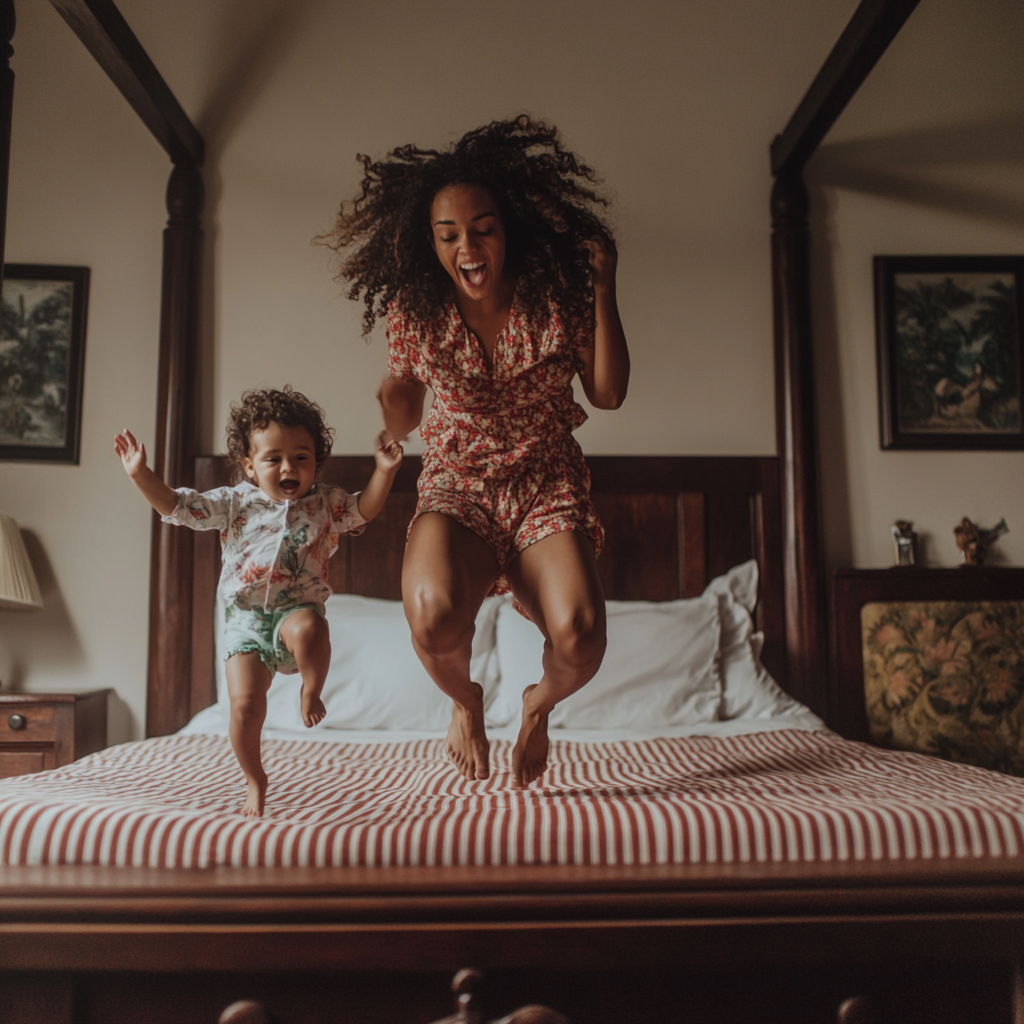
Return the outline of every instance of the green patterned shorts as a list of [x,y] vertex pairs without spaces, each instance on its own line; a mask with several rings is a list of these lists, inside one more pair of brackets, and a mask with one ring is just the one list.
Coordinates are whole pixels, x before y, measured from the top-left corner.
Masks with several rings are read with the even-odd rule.
[[238,653],[257,653],[273,677],[274,673],[293,674],[298,670],[294,657],[286,648],[280,637],[280,628],[287,617],[296,611],[308,609],[323,617],[325,613],[324,604],[308,603],[289,606],[285,608],[264,610],[260,608],[242,609],[230,604],[225,607],[224,644],[225,660]]

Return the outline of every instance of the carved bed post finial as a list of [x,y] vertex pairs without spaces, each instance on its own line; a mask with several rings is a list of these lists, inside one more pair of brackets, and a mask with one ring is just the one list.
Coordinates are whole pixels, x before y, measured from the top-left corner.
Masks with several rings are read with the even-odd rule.
[[14,52],[11,42],[15,31],[16,19],[14,0],[0,0],[0,28],[2,55],[0,66],[0,283],[2,278],[5,249],[6,223],[14,85],[15,75],[9,64]]
[[455,975],[452,982],[452,991],[456,999],[456,1020],[460,1022],[464,1021],[468,1024],[478,1024],[482,1017],[478,997],[484,974],[478,970],[469,968],[464,968]]
[[854,996],[843,1001],[837,1011],[837,1024],[875,1024],[877,1017],[873,1003],[869,998],[862,996]]
[[784,168],[778,173],[772,193],[772,257],[774,312],[777,448],[780,461],[784,523],[783,550],[786,604],[786,690],[824,717],[830,708],[823,706],[821,685],[827,671],[823,585],[819,553],[818,484],[810,310],[808,196],[800,168]]
[[[199,300],[202,244],[200,221],[204,193],[201,172],[196,164],[186,159],[174,165],[165,195],[169,217],[164,237],[155,464],[155,473],[173,487],[192,486],[198,442],[197,424]],[[156,518],[152,542],[147,725],[147,736],[170,734],[185,724],[193,711],[189,687],[181,684],[192,675],[192,650],[193,532],[161,524]]]
[[271,1019],[264,1007],[258,1002],[250,1000],[240,1000],[225,1008],[218,1019],[218,1024],[270,1024]]

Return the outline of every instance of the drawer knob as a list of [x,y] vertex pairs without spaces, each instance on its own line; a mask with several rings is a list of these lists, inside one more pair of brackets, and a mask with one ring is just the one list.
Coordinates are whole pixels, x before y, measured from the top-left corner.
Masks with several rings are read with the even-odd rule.
[[12,714],[8,720],[9,727],[13,730],[17,731],[25,728],[27,721],[25,717],[19,714]]

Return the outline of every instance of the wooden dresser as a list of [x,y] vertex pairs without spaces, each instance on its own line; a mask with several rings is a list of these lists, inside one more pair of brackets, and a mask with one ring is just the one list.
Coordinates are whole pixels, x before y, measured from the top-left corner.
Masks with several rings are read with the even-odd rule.
[[48,693],[12,693],[0,691],[0,778],[32,773],[66,765],[107,745],[107,703],[109,688],[78,694]]

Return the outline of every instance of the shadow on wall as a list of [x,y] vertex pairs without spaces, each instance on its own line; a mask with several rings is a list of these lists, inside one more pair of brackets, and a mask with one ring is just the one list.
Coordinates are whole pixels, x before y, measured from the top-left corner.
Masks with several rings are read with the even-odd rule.
[[[1024,206],[1019,193],[1020,164],[1024,156],[1024,112],[983,122],[823,145],[811,160],[811,173],[818,186],[832,186],[1009,225],[1024,225]],[[1008,188],[994,187],[1002,178],[978,177],[976,171],[983,167],[1002,169]]]
[[202,220],[204,237],[200,324],[198,452],[216,451],[221,441],[221,426],[212,424],[214,380],[215,279],[218,213],[223,187],[219,164],[226,146],[251,109],[274,78],[274,73],[321,0],[234,0],[223,7],[217,51],[222,54],[221,73],[204,108],[196,118],[196,126],[203,137],[206,149],[203,171],[205,202]]

